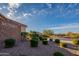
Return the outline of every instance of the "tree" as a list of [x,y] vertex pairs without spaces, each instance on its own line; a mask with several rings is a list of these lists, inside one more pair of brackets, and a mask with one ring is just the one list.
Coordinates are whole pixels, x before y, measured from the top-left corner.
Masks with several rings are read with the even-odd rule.
[[75,38],[79,38],[79,32],[78,32],[76,33],[75,34]]
[[45,30],[43,31],[43,35],[44,35],[50,38],[52,36],[53,36],[54,33],[53,30]]
[[29,34],[30,38],[32,39],[34,37],[40,38],[41,37],[41,33],[39,32],[34,31],[30,31]]
[[68,36],[72,38],[73,37],[73,33],[72,32],[68,32],[67,35]]
[[34,31],[30,31],[31,36],[38,36],[36,37],[40,36],[38,34],[38,32]]
[[21,34],[22,40],[26,40],[26,36],[28,35],[28,32],[21,32]]
[[53,30],[44,30],[43,32],[44,34],[53,35],[54,34]]

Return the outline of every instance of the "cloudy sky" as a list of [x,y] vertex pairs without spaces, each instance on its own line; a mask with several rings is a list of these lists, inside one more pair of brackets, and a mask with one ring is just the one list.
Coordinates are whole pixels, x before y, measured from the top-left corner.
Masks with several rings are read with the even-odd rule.
[[4,4],[6,3],[0,3],[0,13],[1,13],[7,17],[12,19],[13,20],[14,20],[27,25],[28,26],[27,31],[33,30],[37,31],[41,31],[40,32],[45,29],[49,29],[54,30],[55,33],[59,33],[72,32],[79,32],[79,4],[76,3],[72,4],[71,3],[69,4],[65,3],[67,4],[61,4],[57,3],[59,4],[52,3],[54,4],[49,3],[51,4],[47,3],[46,4],[44,3],[43,3],[39,4],[41,3],[37,4],[31,3],[30,5],[29,3],[27,4],[28,3],[23,4],[13,3],[15,4],[8,3]]

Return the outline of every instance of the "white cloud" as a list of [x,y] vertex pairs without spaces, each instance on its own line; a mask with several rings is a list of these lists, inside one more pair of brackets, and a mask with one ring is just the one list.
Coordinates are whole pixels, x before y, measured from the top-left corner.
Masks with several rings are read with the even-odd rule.
[[10,8],[17,8],[21,5],[19,3],[9,3]]
[[2,5],[4,6],[0,6],[0,10],[5,9],[6,9],[6,6]]
[[50,8],[52,8],[52,4],[48,3],[46,5]]
[[34,14],[36,14],[40,11],[38,9],[32,8],[32,13]]
[[78,5],[78,3],[73,3],[75,4],[72,3],[68,5],[66,9],[71,8],[72,8]]
[[1,10],[2,10],[1,6],[0,9]]
[[1,7],[4,9],[7,7],[5,6]]
[[55,27],[47,28],[50,29],[62,29],[60,30],[65,29],[76,29],[77,28],[78,30],[79,26],[79,23],[71,23],[73,24],[68,24],[62,25]]
[[26,16],[32,16],[32,14],[30,13],[23,13],[24,18]]
[[41,10],[33,8],[32,9],[32,14],[35,15],[45,15],[50,11],[46,11],[46,9],[39,9]]
[[48,10],[48,13],[45,9],[41,9],[40,11],[39,9],[38,15],[46,15],[50,12]]
[[16,15],[14,14],[18,11],[15,9],[18,9],[19,8],[21,4],[17,3],[9,3],[8,6],[8,10],[9,12],[7,14],[8,17],[12,18]]

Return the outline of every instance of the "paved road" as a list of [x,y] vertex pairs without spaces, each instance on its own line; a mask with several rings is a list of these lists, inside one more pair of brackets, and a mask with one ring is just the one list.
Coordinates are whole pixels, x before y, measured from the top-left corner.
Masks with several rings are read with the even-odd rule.
[[53,53],[56,52],[60,52],[67,56],[73,56],[74,54],[68,51],[66,50],[68,49],[61,48],[57,46],[59,45],[57,45],[53,42],[49,42],[49,45],[43,45],[42,42],[39,42],[39,44],[37,48],[34,48],[30,47],[30,42],[26,41],[27,42],[18,42],[18,43],[15,47],[11,48],[5,48],[7,49],[3,48],[4,49],[0,50],[0,53],[8,53],[9,55],[16,56],[23,56],[21,55],[26,56],[53,56]]

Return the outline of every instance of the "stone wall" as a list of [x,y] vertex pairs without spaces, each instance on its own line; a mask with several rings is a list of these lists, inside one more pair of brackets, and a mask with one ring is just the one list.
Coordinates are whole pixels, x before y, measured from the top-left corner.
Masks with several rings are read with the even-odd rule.
[[0,41],[2,41],[8,38],[13,38],[19,40],[21,40],[21,26],[22,26],[24,27],[26,27],[22,25],[24,24],[21,25],[21,24],[9,19],[4,17],[5,16],[0,15]]

